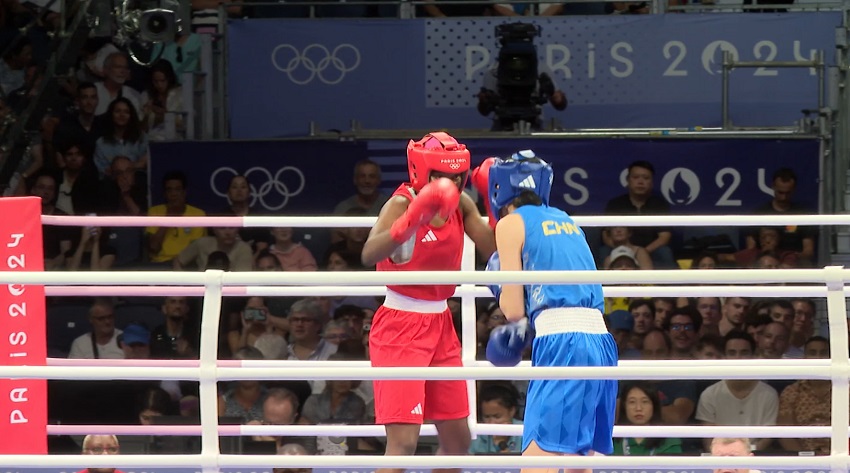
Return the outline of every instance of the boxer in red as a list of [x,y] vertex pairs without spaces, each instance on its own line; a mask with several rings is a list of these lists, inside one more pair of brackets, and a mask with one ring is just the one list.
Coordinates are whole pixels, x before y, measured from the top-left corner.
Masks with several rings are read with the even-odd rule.
[[[362,257],[365,266],[377,265],[377,271],[459,271],[465,232],[472,239],[481,255],[487,259],[495,250],[494,232],[486,225],[471,198],[461,192],[467,181],[470,168],[470,155],[468,149],[446,133],[434,132],[417,142],[411,141],[407,149],[410,182],[401,184],[383,208],[364,246]],[[385,301],[375,314],[370,331],[369,346],[372,366],[383,367],[462,366],[460,345],[446,300],[454,294],[455,285],[388,285]],[[467,420],[469,410],[465,381],[414,381],[376,380],[374,384],[376,424],[385,425],[387,437],[386,455],[414,455],[417,446],[421,425],[425,419],[433,420],[438,431],[439,445],[438,454],[460,455],[467,454],[471,440]],[[377,473],[402,472],[404,469],[379,469]]]

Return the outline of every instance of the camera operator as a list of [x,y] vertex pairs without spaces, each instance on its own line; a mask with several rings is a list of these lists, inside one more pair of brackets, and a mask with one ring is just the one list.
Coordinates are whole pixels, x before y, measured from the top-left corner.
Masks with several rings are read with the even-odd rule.
[[[532,130],[542,130],[542,105],[548,102],[559,112],[567,107],[567,96],[556,86],[551,71],[537,59],[537,53],[532,41],[534,37],[540,35],[540,28],[532,24],[514,23],[496,26],[496,34],[501,46],[499,58],[490,70],[485,73],[483,85],[478,95],[477,109],[484,117],[494,113],[492,131],[512,131],[517,123],[521,121],[527,122]],[[500,62],[505,63],[500,68]]]

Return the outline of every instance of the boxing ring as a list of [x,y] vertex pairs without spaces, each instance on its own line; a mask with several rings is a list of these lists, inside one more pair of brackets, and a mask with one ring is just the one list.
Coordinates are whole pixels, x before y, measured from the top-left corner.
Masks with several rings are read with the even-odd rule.
[[[201,435],[200,455],[0,455],[0,466],[7,468],[61,467],[66,468],[194,468],[205,473],[238,468],[333,468],[339,471],[385,467],[424,468],[485,468],[503,472],[509,462],[515,467],[581,468],[646,470],[650,469],[739,468],[785,470],[823,470],[846,473],[850,464],[847,441],[850,436],[848,331],[846,298],[850,295],[850,271],[834,265],[822,269],[712,270],[493,272],[474,272],[475,249],[467,237],[461,272],[225,272],[214,270],[203,272],[147,271],[117,272],[0,272],[0,284],[44,285],[48,296],[204,296],[198,360],[92,360],[48,359],[47,366],[0,366],[0,378],[21,379],[128,380],[188,380],[200,382],[200,426],[47,426],[50,435],[114,434],[119,435]],[[542,379],[559,377],[632,380],[665,379],[816,379],[832,381],[832,426],[793,427],[781,426],[615,426],[614,437],[681,437],[831,438],[831,455],[812,457],[612,457],[396,456],[313,456],[221,455],[218,436],[289,435],[384,436],[383,426],[363,425],[218,426],[216,382],[231,380],[327,380],[426,379],[497,380]],[[831,358],[810,360],[716,360],[622,361],[618,367],[531,368],[527,361],[514,368],[495,368],[487,362],[476,361],[476,297],[493,297],[482,284],[527,284],[534,283],[601,283],[606,297],[687,296],[806,297],[826,299]],[[221,305],[223,296],[258,296],[383,295],[387,284],[459,284],[455,296],[461,297],[463,367],[407,368],[372,368],[368,362],[256,360],[246,361],[217,360]],[[365,227],[373,225],[375,217],[116,217],[42,216],[44,225],[80,226],[177,227],[195,226],[260,227]],[[575,222],[584,227],[625,226],[657,226],[850,225],[850,215],[814,215],[810,216],[727,216],[575,217]],[[474,381],[468,383],[472,435],[521,435],[522,425],[478,424]],[[423,425],[422,435],[436,435],[434,425]],[[751,288],[742,284],[769,284]]]

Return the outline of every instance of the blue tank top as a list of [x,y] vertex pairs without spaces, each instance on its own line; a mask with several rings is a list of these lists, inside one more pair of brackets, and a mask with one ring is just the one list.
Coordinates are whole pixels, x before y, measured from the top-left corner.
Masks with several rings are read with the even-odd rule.
[[[526,205],[514,210],[523,220],[525,228],[525,241],[522,254],[522,262],[523,270],[534,271],[559,270],[597,270],[596,265],[584,233],[567,213],[557,208],[542,206]],[[525,286],[526,311],[532,323],[538,314],[545,309],[577,307],[604,310],[604,299],[601,284],[563,285],[549,285],[535,284]]]

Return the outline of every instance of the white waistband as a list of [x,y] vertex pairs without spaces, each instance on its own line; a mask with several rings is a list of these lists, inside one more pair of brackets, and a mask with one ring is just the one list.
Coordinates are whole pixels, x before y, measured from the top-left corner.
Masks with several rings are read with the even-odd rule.
[[386,297],[382,305],[390,309],[401,310],[411,312],[428,314],[433,313],[442,313],[448,308],[446,300],[436,301],[429,301],[417,299],[405,296],[389,289],[387,289]]
[[602,314],[599,310],[588,308],[557,308],[544,310],[534,319],[534,327],[536,336],[548,335],[562,333],[577,332],[595,334],[601,334],[608,333]]

